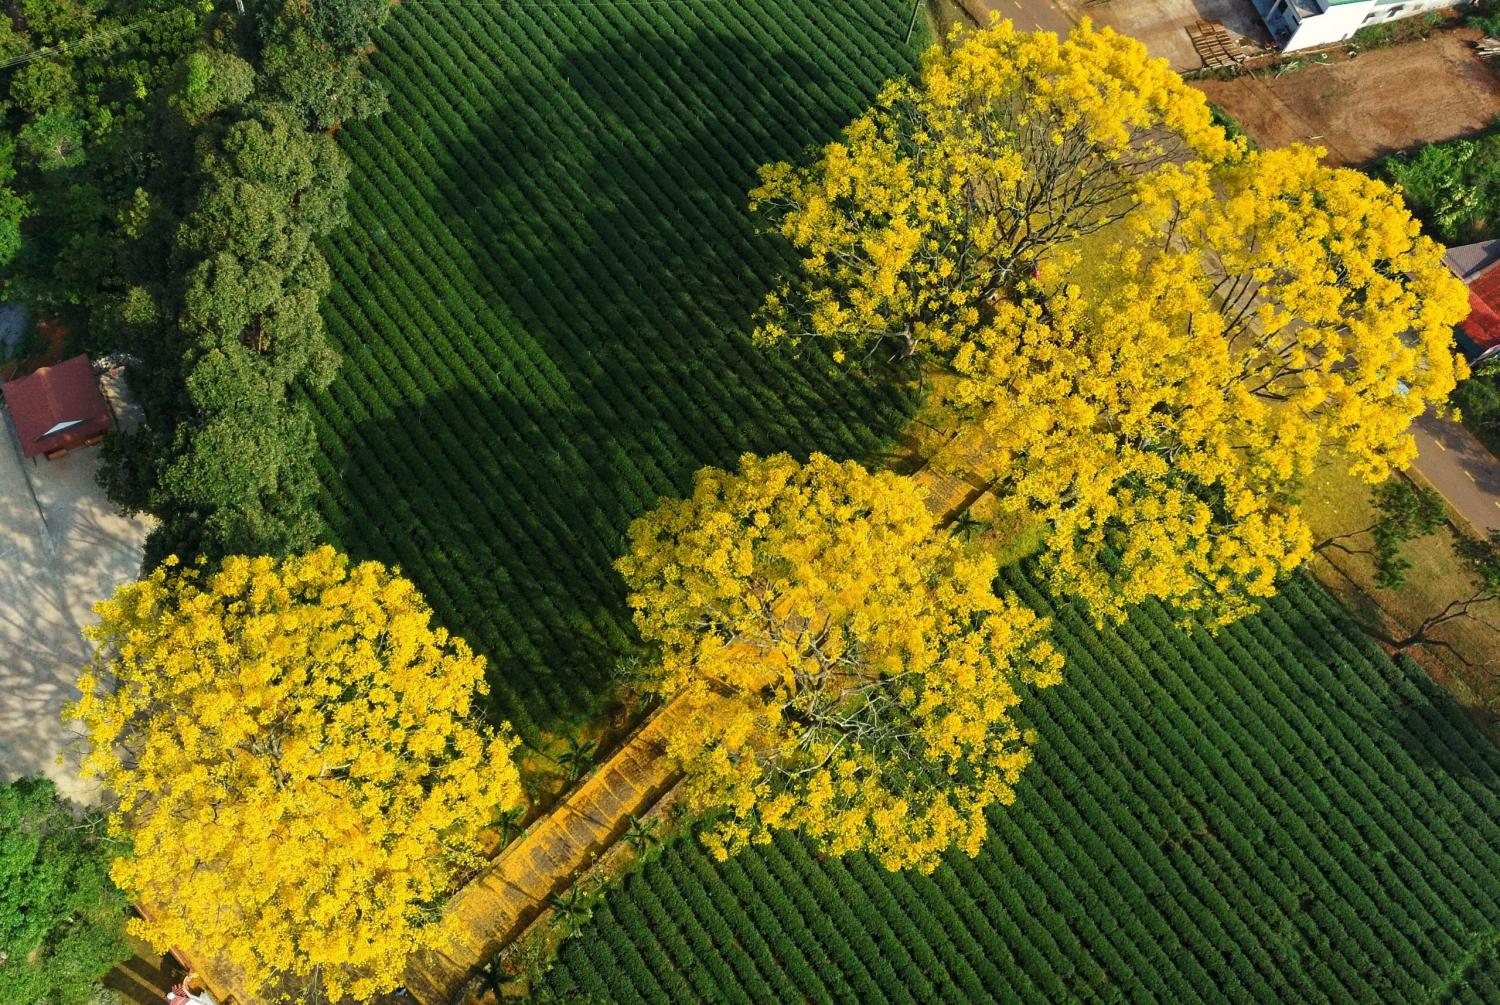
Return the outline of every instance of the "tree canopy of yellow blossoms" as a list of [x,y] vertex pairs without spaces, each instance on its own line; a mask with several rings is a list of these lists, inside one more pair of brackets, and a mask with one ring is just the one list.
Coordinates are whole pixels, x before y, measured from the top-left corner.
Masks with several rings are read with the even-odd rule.
[[847,348],[864,349],[894,343],[900,353],[954,351],[984,321],[987,304],[1052,247],[1107,227],[1130,210],[1137,191],[1167,165],[1190,156],[1220,161],[1241,150],[1213,123],[1206,102],[1162,61],[1149,59],[1141,43],[1083,23],[1064,41],[1051,32],[1017,33],[1006,20],[969,35],[950,52],[936,45],[926,54],[919,79],[890,81],[875,103],[809,166],[775,163],[761,168],[761,185],[751,192],[751,209],[769,214],[774,229],[804,255],[804,272],[768,295],[756,337],[767,345],[830,337]]
[[690,499],[666,502],[630,527],[631,552],[617,563],[630,587],[636,625],[663,655],[647,681],[660,695],[687,703],[689,725],[668,737],[669,754],[685,765],[690,806],[720,811],[703,838],[721,858],[780,829],[800,829],[831,854],[865,850],[887,867],[932,869],[950,846],[976,854],[986,832],[985,808],[1010,803],[1034,739],[1013,717],[1025,686],[1046,686],[1058,681],[1062,659],[1044,637],[1046,622],[1013,599],[995,594],[996,561],[935,530],[918,487],[908,479],[815,455],[803,466],[785,454],[762,459],[746,454],[738,471],[700,470]]
[[1083,23],[1065,41],[998,22],[927,55],[919,81],[891,83],[874,106],[808,166],[768,165],[751,199],[804,256],[800,273],[768,296],[756,337],[768,346],[827,338],[843,356],[892,346],[930,369],[932,417],[954,433],[951,457],[993,483],[1008,505],[1044,517],[1052,527],[1045,557],[1056,589],[1085,599],[1099,616],[1119,616],[1142,599],[1159,598],[1187,618],[1221,624],[1245,614],[1311,551],[1298,493],[1314,465],[1335,454],[1372,483],[1412,460],[1411,419],[1444,400],[1464,371],[1452,348],[1452,328],[1468,311],[1464,291],[1392,189],[1355,171],[1327,168],[1314,148],[1249,151],[1213,124],[1205,100],[1135,41]]
[[430,625],[431,611],[412,584],[373,562],[355,564],[326,547],[286,559],[230,557],[217,570],[168,563],[95,607],[102,621],[88,632],[97,652],[80,683],[82,698],[68,713],[86,725],[92,745],[84,773],[98,776],[117,796],[110,826],[131,840],[131,852],[113,862],[113,880],[153,912],[135,931],[161,950],[178,945],[234,967],[252,993],[271,999],[308,1001],[315,985],[325,1000],[366,999],[397,987],[407,956],[435,939],[437,910],[459,871],[480,861],[479,833],[498,814],[523,802],[509,729],[494,732],[479,724],[473,699],[484,692],[483,663],[462,641]]

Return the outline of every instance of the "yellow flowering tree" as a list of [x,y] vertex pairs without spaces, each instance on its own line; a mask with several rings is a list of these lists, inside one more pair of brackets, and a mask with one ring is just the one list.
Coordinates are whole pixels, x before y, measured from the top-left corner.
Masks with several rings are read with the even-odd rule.
[[430,625],[431,611],[412,584],[373,562],[355,564],[327,547],[287,559],[231,557],[215,570],[169,562],[95,607],[102,621],[88,631],[97,655],[81,679],[82,698],[68,713],[86,725],[93,745],[84,772],[100,777],[117,797],[110,826],[131,841],[131,852],[113,863],[112,876],[134,899],[153,908],[151,920],[134,922],[137,933],[160,949],[179,945],[231,966],[255,994],[274,999],[307,1000],[315,985],[327,1000],[365,999],[397,987],[407,956],[436,937],[436,911],[459,871],[480,861],[479,833],[497,815],[523,802],[509,729],[491,731],[478,722],[473,698],[484,691],[483,662],[460,640]]
[[897,353],[950,352],[981,323],[986,304],[1059,244],[1098,231],[1130,211],[1140,185],[1172,162],[1188,157],[1221,160],[1242,150],[1214,125],[1203,97],[1136,41],[1083,22],[1064,40],[1049,32],[1019,33],[1001,19],[991,27],[956,39],[951,52],[936,45],[926,54],[919,79],[892,81],[873,105],[809,166],[775,163],[761,168],[761,183],[751,194],[751,208],[768,214],[772,228],[804,254],[803,272],[768,295],[756,334],[763,344],[792,344],[814,337],[834,340],[840,351],[892,345]]
[[1122,615],[1128,605],[1153,597],[1209,622],[1224,623],[1247,612],[1311,552],[1311,535],[1299,506],[1299,490],[1330,444],[1356,475],[1378,483],[1416,454],[1406,428],[1426,408],[1445,399],[1463,369],[1452,350],[1452,327],[1468,310],[1464,291],[1391,189],[1355,171],[1322,167],[1316,150],[1293,148],[1250,154],[1232,166],[1194,163],[1161,173],[1143,190],[1138,209],[1079,284],[1063,269],[1044,268],[1039,281],[1020,284],[952,356],[950,377],[936,381],[935,407],[960,433],[949,448],[1008,492],[1008,503],[1044,515],[1055,529],[1047,553],[1057,587],[1086,599],[1100,614]]
[[1410,420],[1446,398],[1464,369],[1452,351],[1452,327],[1467,311],[1465,294],[1392,189],[1357,172],[1324,167],[1312,148],[1249,152],[1212,124],[1206,102],[1134,41],[1082,24],[1064,41],[997,23],[927,57],[920,81],[895,84],[810,166],[770,165],[751,197],[804,257],[799,274],[768,297],[757,336],[766,345],[826,338],[841,354],[895,341],[927,366],[933,423],[953,432],[952,458],[994,483],[1008,505],[1044,517],[1052,526],[1046,557],[1057,589],[1084,598],[1100,616],[1116,616],[1148,597],[1164,601],[1186,617],[1222,624],[1247,612],[1310,553],[1310,535],[1296,500],[1308,473],[1332,445],[1358,475],[1374,483],[1411,460]]
[[1011,802],[1033,738],[1013,717],[1024,687],[1057,682],[1062,660],[1044,636],[1046,623],[1014,599],[994,593],[995,560],[934,529],[919,488],[908,479],[815,455],[803,466],[785,454],[762,459],[746,454],[737,472],[701,469],[690,499],[666,502],[631,525],[631,553],[619,560],[642,636],[660,647],[661,660],[647,675],[648,686],[688,708],[687,725],[668,736],[668,753],[683,764],[691,806],[720,812],[703,837],[721,858],[780,829],[800,829],[831,854],[866,850],[889,868],[932,868],[950,846],[976,854],[986,831],[985,808]]

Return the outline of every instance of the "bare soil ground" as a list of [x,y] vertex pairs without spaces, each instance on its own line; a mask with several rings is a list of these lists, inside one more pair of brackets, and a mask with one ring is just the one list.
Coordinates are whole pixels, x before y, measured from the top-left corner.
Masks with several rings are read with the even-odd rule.
[[1500,116],[1500,72],[1477,56],[1472,45],[1481,33],[1471,28],[1437,32],[1427,40],[1366,52],[1352,58],[1336,52],[1330,62],[1275,76],[1271,70],[1230,80],[1201,80],[1193,84],[1242,124],[1248,134],[1263,146],[1281,146],[1298,141],[1325,147],[1330,165],[1355,165],[1415,145],[1463,136],[1491,127]]

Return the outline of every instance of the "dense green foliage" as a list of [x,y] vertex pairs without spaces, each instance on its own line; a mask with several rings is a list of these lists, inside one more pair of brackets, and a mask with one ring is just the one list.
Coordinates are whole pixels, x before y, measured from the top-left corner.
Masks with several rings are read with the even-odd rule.
[[1500,370],[1492,359],[1479,365],[1470,377],[1459,384],[1452,397],[1453,404],[1458,407],[1464,425],[1471,429],[1492,452],[1500,456]]
[[346,162],[326,129],[346,118],[378,111],[380,87],[362,75],[364,47],[389,8],[367,4],[337,8],[337,16],[307,17],[300,5],[255,7],[253,18],[225,22],[177,64],[154,121],[163,169],[149,190],[141,189],[120,222],[135,261],[156,263],[156,271],[120,278],[121,295],[91,316],[95,327],[108,323],[112,341],[140,359],[130,374],[147,416],[140,432],[112,437],[106,448],[106,481],[117,504],[154,514],[160,521],[147,543],[148,568],[170,552],[215,559],[231,553],[282,555],[311,545],[316,538],[314,432],[305,401],[295,389],[320,389],[330,381],[339,361],[325,338],[319,300],[329,285],[329,268],[316,242],[345,221]]
[[230,553],[286,553],[311,544],[316,528],[310,500],[315,484],[311,469],[312,429],[303,403],[287,399],[292,385],[324,386],[338,364],[325,338],[318,300],[328,284],[328,267],[314,241],[342,222],[345,163],[329,135],[305,131],[287,106],[273,106],[219,122],[199,138],[200,187],[175,238],[173,253],[183,272],[179,282],[168,287],[160,309],[174,318],[168,325],[150,326],[130,344],[142,361],[136,385],[147,406],[148,425],[138,436],[112,445],[116,497],[150,511],[164,522],[148,544],[148,565],[171,551],[214,558]]
[[909,71],[919,42],[902,45],[910,4],[897,0],[810,4],[796,0],[727,0],[705,4],[510,7],[404,4],[381,33],[373,66],[390,93],[389,111],[338,133],[351,160],[350,225],[323,242],[335,276],[324,310],[343,367],[316,405],[323,512],[334,540],[354,553],[401,565],[446,623],[490,657],[493,698],[522,731],[596,709],[612,665],[632,645],[623,585],[611,568],[629,522],[666,494],[681,494],[698,466],[731,463],[743,451],[868,455],[905,423],[905,399],[895,392],[858,389],[815,354],[799,358],[762,354],[747,339],[751,312],[785,262],[755,232],[744,205],[758,165],[831,137],[892,76]]
[[196,43],[211,5],[157,0],[17,0],[0,20],[0,173],[0,267],[4,267],[4,297],[28,299],[42,315],[60,313],[73,323],[85,319],[119,292],[122,278],[138,274],[143,263],[130,260],[121,218],[148,180],[165,168],[153,137],[153,101],[171,78],[180,59]]
[[93,816],[75,817],[59,799],[50,780],[31,778],[0,785],[0,1002],[22,1005],[44,1002],[77,1005],[89,1001],[104,973],[131,955],[123,937],[126,901],[108,880],[108,850],[99,845],[105,824]]
[[1500,932],[1500,753],[1414,665],[1385,658],[1325,591],[1299,578],[1255,616],[1218,633],[1181,634],[1159,608],[1142,608],[1120,627],[1098,630],[1086,612],[1043,596],[1035,570],[1011,568],[1002,577],[1031,607],[1056,617],[1055,638],[1067,653],[1066,680],[1024,702],[1041,737],[1014,807],[990,815],[994,834],[975,861],[955,853],[933,876],[888,873],[860,855],[820,861],[791,837],[717,865],[694,838],[679,839],[605,898],[578,935],[565,943],[546,987],[567,1001],[632,1002],[1220,1002],[1379,1003],[1500,1001],[1493,947]]
[[1493,0],[1477,0],[1468,6],[1464,20],[1466,25],[1479,29],[1488,37],[1500,37],[1500,4]]
[[1399,185],[1409,206],[1436,239],[1447,244],[1463,244],[1500,236],[1500,131],[1493,131],[1477,137],[1430,144],[1379,159],[1370,166],[1371,173]]

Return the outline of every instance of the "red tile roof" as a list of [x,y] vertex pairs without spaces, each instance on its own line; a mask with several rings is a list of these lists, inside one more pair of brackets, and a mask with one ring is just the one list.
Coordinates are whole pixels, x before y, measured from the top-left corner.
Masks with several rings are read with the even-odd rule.
[[1492,264],[1469,283],[1470,315],[1461,325],[1463,333],[1474,348],[1471,355],[1475,358],[1500,345],[1500,264]]
[[50,367],[44,367],[25,377],[5,383],[0,389],[17,431],[23,455],[28,458],[78,445],[104,432],[110,426],[111,416],[87,356],[79,355]]

